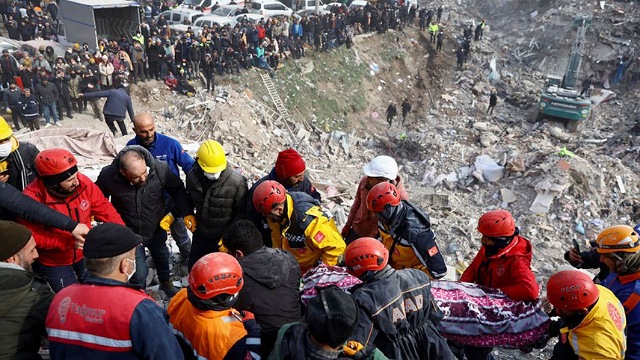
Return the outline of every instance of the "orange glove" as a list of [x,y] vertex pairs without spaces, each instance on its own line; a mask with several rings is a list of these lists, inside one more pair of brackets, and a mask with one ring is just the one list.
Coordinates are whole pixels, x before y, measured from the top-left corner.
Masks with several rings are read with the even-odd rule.
[[354,341],[349,341],[344,345],[343,350],[344,354],[350,357],[351,357],[355,356],[357,352],[361,351],[364,348],[363,345],[358,342]]
[[195,232],[197,224],[196,217],[193,215],[188,215],[184,217],[184,221],[186,226],[188,230],[192,232],[192,233]]

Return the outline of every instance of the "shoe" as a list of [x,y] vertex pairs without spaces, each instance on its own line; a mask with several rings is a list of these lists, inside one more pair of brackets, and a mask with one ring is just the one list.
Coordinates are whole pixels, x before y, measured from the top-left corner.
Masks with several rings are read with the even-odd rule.
[[63,125],[59,122],[55,123],[55,125],[59,127],[63,127]]
[[172,298],[173,297],[177,294],[178,290],[169,279],[165,281],[161,281],[158,290],[164,292],[168,298]]
[[70,113],[67,117],[70,119],[73,119],[73,117]]
[[46,124],[45,124],[43,128],[47,128],[51,126],[51,125],[52,124],[48,123]]

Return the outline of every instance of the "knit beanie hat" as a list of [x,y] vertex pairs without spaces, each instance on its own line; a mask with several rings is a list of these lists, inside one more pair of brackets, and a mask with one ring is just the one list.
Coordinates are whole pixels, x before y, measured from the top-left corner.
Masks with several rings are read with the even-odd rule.
[[279,153],[276,161],[275,166],[276,175],[278,179],[285,179],[290,177],[301,173],[305,171],[306,166],[304,161],[298,152],[294,149],[290,148]]
[[4,261],[18,253],[28,242],[31,238],[32,234],[30,230],[24,226],[10,221],[0,221],[0,261]]
[[358,309],[356,304],[352,297],[336,286],[332,286],[320,289],[318,295],[310,300],[306,308],[305,317],[309,331],[315,340],[334,348],[338,347],[346,342],[356,329],[358,322]]

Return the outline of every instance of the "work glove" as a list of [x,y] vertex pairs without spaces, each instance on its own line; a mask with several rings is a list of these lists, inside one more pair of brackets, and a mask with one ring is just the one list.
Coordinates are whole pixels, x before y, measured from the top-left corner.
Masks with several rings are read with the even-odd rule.
[[195,232],[197,224],[196,217],[193,215],[188,215],[184,217],[184,221],[186,226],[188,230],[192,232],[192,233]]
[[348,341],[343,347],[343,354],[349,357],[355,357],[357,353],[361,351],[364,348],[363,345],[358,342],[354,341]]
[[163,217],[163,218],[160,222],[160,224],[159,224],[162,229],[166,231],[170,231],[170,227],[172,223],[173,223],[175,219],[173,215],[170,213]]
[[12,110],[8,107],[6,109],[6,113],[8,114],[12,114]]

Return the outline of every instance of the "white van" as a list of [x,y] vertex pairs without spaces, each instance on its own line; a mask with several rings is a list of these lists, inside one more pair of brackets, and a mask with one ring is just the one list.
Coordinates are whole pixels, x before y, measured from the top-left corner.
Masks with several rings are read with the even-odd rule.
[[250,13],[260,14],[266,18],[283,15],[289,17],[293,14],[293,10],[282,3],[278,1],[274,0],[253,0],[248,6]]
[[[233,0],[185,0],[180,4],[179,8],[186,8],[193,9],[198,8],[205,13],[211,12],[212,8],[216,3],[221,6],[231,4]],[[235,0],[232,5],[236,5],[240,7],[244,7],[244,0]]]
[[364,0],[353,0],[349,6],[347,7],[350,9],[354,9],[360,7],[366,7],[369,3],[368,1]]
[[191,9],[181,8],[176,8],[176,9],[165,11],[161,13],[157,16],[156,21],[162,18],[166,19],[168,25],[179,24],[194,24],[195,20],[204,15],[203,12]]

